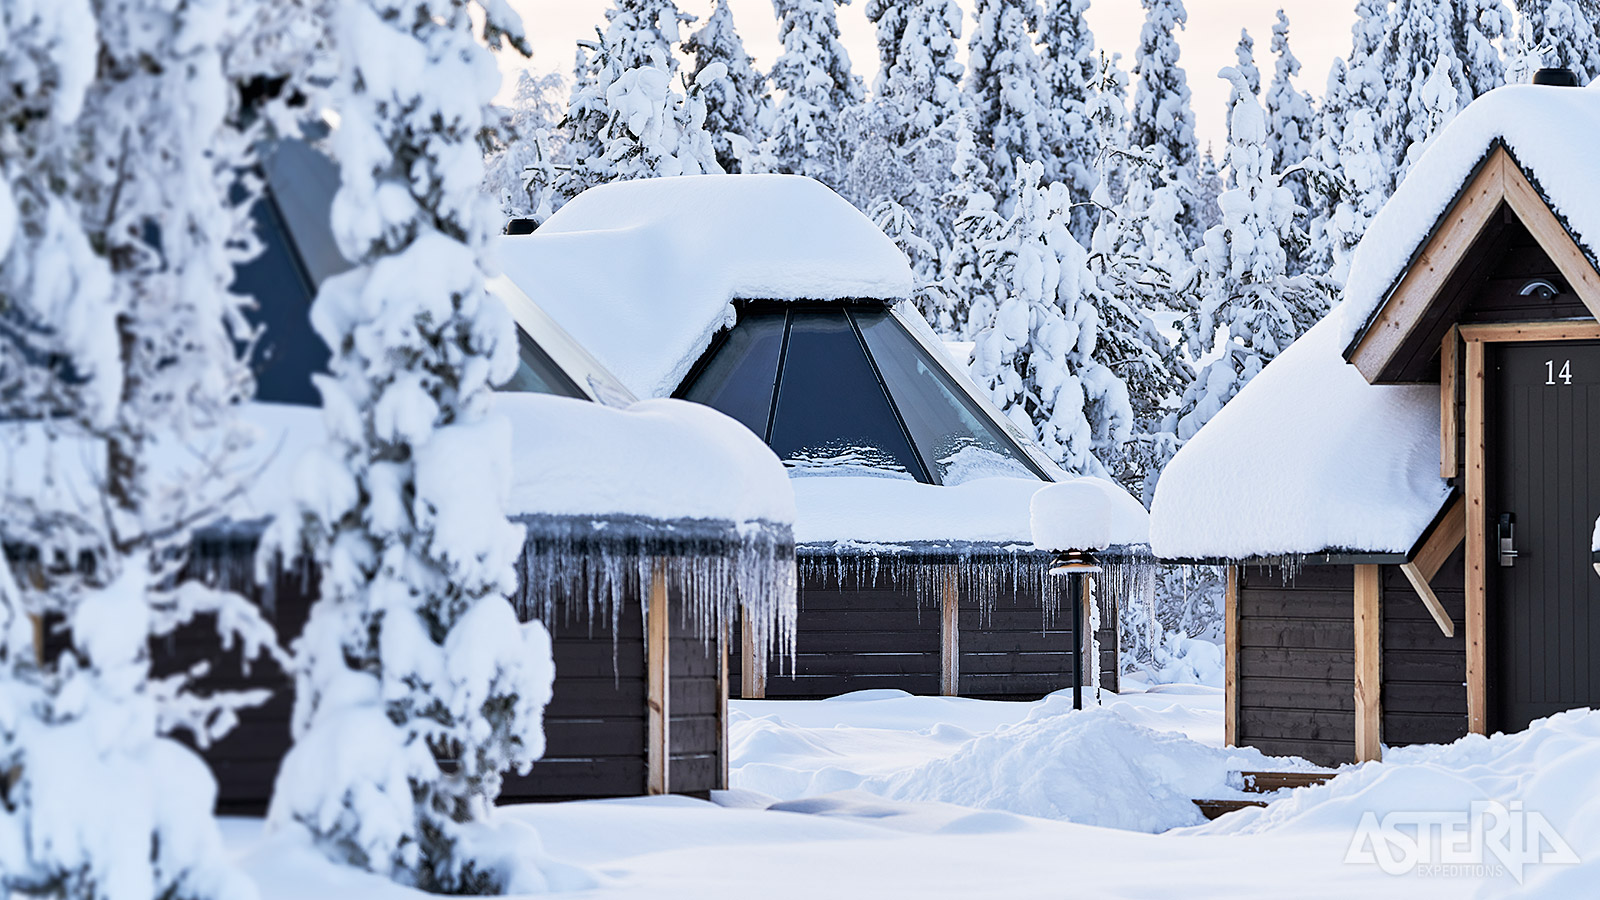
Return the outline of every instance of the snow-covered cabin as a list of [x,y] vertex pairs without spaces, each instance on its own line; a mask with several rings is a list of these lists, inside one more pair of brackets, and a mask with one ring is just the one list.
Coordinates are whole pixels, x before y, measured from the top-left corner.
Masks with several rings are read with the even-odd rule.
[[[514,480],[508,508],[526,530],[516,605],[524,619],[539,618],[551,631],[556,673],[552,703],[545,710],[546,753],[527,777],[507,776],[501,798],[506,801],[606,797],[668,792],[700,795],[727,786],[727,625],[740,615],[760,621],[775,641],[791,632],[794,607],[793,494],[782,467],[768,448],[734,420],[701,406],[673,399],[638,402],[629,390],[506,279],[498,277],[489,287],[515,309],[522,366],[494,403],[512,428]],[[328,159],[306,143],[285,142],[263,164],[266,192],[252,211],[265,253],[239,271],[235,289],[256,296],[265,333],[257,349],[258,396],[243,414],[259,429],[257,476],[228,528],[199,537],[189,575],[228,583],[263,603],[286,644],[298,635],[317,596],[314,572],[282,570],[265,589],[253,584],[252,560],[263,525],[294,480],[301,453],[322,440],[323,424],[311,375],[327,367],[327,349],[309,326],[308,313],[319,283],[348,268],[334,245],[327,218],[339,175]],[[219,781],[219,808],[236,813],[264,808],[288,742],[293,683],[267,661],[243,675],[227,661],[212,665],[214,687],[272,687],[276,694],[266,706],[242,712],[240,727],[204,752]],[[214,649],[197,632],[179,635],[157,660],[157,668],[189,664]]]
[[1536,84],[1502,87],[1475,101],[1438,135],[1373,222],[1355,254],[1342,305],[1279,356],[1180,451],[1163,474],[1152,505],[1151,547],[1162,558],[1227,562],[1227,741],[1328,763],[1378,758],[1383,746],[1450,741],[1469,733],[1512,732],[1559,710],[1600,704],[1600,572],[1591,565],[1591,532],[1600,504],[1600,185],[1595,176],[1595,147],[1600,144],[1600,89]]
[[[1076,650],[1094,617],[1074,617],[1060,580],[1047,574],[1051,554],[1032,545],[1028,504],[1040,487],[1067,478],[1034,443],[982,397],[909,303],[913,279],[904,255],[870,220],[825,186],[799,176],[743,175],[653,179],[597,186],[568,203],[531,235],[502,237],[497,261],[526,294],[640,397],[681,397],[720,409],[766,441],[789,468],[798,505],[795,532],[801,575],[797,654],[793,661],[744,653],[738,662],[743,696],[822,697],[873,687],[974,696],[1034,696],[1116,674],[1114,595],[1101,591],[1100,666]],[[1139,502],[1107,483],[1125,502],[1097,510],[1111,529],[1109,559],[1146,540],[1146,518]]]

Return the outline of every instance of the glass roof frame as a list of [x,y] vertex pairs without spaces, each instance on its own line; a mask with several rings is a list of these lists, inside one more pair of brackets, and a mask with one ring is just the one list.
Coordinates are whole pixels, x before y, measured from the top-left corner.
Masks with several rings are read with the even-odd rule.
[[761,438],[771,446],[778,418],[779,402],[790,359],[789,348],[796,313],[842,313],[871,372],[919,471],[910,474],[923,484],[944,484],[942,472],[927,456],[927,451],[911,427],[885,377],[881,363],[863,332],[859,316],[867,310],[883,313],[932,364],[931,374],[944,389],[964,400],[971,411],[1002,438],[1022,466],[1045,483],[1054,482],[1049,461],[1041,462],[1041,453],[972,388],[966,377],[940,356],[941,349],[927,346],[927,339],[907,320],[900,303],[874,297],[843,300],[736,300],[739,315],[738,324],[719,333],[673,394],[683,399],[716,360],[740,323],[745,323],[748,315],[784,313],[783,334],[777,353],[772,392],[765,414]]

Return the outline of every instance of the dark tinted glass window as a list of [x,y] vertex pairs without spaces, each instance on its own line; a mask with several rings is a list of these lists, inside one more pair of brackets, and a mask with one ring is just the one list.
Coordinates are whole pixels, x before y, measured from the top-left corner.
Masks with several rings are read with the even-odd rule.
[[309,315],[314,289],[299,261],[272,196],[266,193],[256,202],[251,214],[263,248],[259,256],[236,269],[233,291],[253,297],[257,307],[247,315],[254,324],[265,327],[251,361],[257,377],[257,400],[302,405],[320,405],[321,399],[311,380],[312,373],[326,372],[330,355],[327,347],[311,327]]
[[900,323],[886,310],[857,308],[852,311],[872,356],[923,459],[935,468],[941,484],[958,484],[979,478],[996,476],[1039,477],[1022,452],[1004,432],[992,423]]
[[585,394],[529,336],[518,326],[519,362],[518,370],[511,380],[498,389],[503,391],[541,393],[580,399],[586,399]]
[[796,310],[792,318],[770,444],[779,457],[794,469],[816,470],[816,474],[872,473],[927,480],[854,330],[842,309],[822,311]]
[[708,405],[739,421],[759,436],[766,437],[786,317],[782,311],[744,314],[684,394],[684,399]]

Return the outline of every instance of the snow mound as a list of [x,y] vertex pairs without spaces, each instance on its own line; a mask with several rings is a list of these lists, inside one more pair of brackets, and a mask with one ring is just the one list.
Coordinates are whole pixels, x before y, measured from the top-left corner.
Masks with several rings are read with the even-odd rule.
[[1107,827],[1154,833],[1204,821],[1192,799],[1240,796],[1239,790],[1227,784],[1229,772],[1310,767],[1302,761],[1271,758],[1251,748],[1215,748],[1174,732],[1157,731],[1131,722],[1114,709],[1099,708],[1038,718],[973,739],[949,757],[928,762],[867,789],[892,799],[942,802]]
[[[1147,540],[1148,516],[1142,505],[1123,489],[1103,479],[1086,477],[1044,487],[1034,494],[1030,502],[1031,540],[1037,548],[1059,551],[1104,549],[1115,543],[1142,543]],[[1127,539],[1142,532],[1147,536],[1135,540]],[[1114,541],[1113,535],[1123,539]]]
[[[1491,736],[1471,735],[1447,745],[1420,745],[1388,749],[1383,760],[1346,770],[1327,784],[1293,791],[1264,809],[1229,814],[1194,833],[1227,835],[1331,832],[1353,836],[1369,813],[1381,823],[1387,815],[1425,813],[1464,826],[1476,802],[1499,805],[1482,812],[1487,844],[1495,841],[1496,818],[1511,810],[1541,817],[1584,864],[1535,863],[1527,868],[1520,888],[1529,896],[1591,897],[1600,874],[1600,712],[1574,709],[1535,722],[1524,732]],[[1497,887],[1518,887],[1514,866],[1506,865]],[[1515,835],[1533,835],[1533,821],[1512,821]]]
[[[903,479],[863,476],[835,476],[792,478],[797,510],[795,539],[798,544],[855,543],[947,542],[1031,545],[1033,538],[1031,505],[1034,496],[1047,485],[1036,479],[998,477],[978,479],[957,485],[930,485]],[[1096,515],[1064,513],[1078,527],[1096,530],[1107,546],[1145,543],[1149,527],[1141,505],[1118,486],[1098,479],[1083,478],[1076,481],[1097,483],[1093,488],[1078,488],[1101,494]],[[1088,522],[1103,512],[1103,521]]]
[[1344,339],[1336,310],[1279,355],[1179,451],[1162,473],[1151,507],[1150,542],[1155,555],[1170,559],[1242,558],[1338,551],[1401,552],[1408,551],[1443,505],[1451,489],[1438,475],[1438,388],[1424,385],[1371,385],[1341,357]]
[[501,237],[497,260],[511,280],[640,397],[670,396],[719,330],[734,323],[733,299],[830,300],[853,298],[904,299],[914,289],[909,264],[894,243],[848,202],[811,178],[785,175],[700,175],[616,182],[589,189],[565,205],[532,235]]
[[1487,152],[1499,141],[1504,144],[1592,263],[1598,259],[1594,248],[1600,247],[1600,183],[1593,178],[1595,141],[1600,134],[1600,89],[1508,84],[1477,98],[1438,134],[1372,222],[1355,252],[1340,309],[1339,350],[1348,345],[1379,306]]

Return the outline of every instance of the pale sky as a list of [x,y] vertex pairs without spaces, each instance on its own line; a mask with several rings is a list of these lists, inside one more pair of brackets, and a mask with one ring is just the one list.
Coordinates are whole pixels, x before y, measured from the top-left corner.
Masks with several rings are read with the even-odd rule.
[[[1179,34],[1181,57],[1192,93],[1201,149],[1210,142],[1219,154],[1225,139],[1224,109],[1228,93],[1226,84],[1215,76],[1219,69],[1235,62],[1234,50],[1242,26],[1255,38],[1255,57],[1265,87],[1272,78],[1271,29],[1277,8],[1285,8],[1291,22],[1290,47],[1304,65],[1295,85],[1321,98],[1332,59],[1349,51],[1355,0],[1187,0],[1188,27]],[[510,0],[523,18],[536,53],[530,64],[511,53],[502,57],[501,68],[509,73],[528,65],[542,71],[557,69],[570,77],[576,39],[593,36],[594,26],[603,24],[609,0]],[[1088,14],[1099,48],[1122,53],[1124,68],[1131,68],[1144,15],[1140,0],[1093,0]],[[771,0],[730,0],[734,19],[746,47],[762,69],[769,67],[781,50]],[[872,25],[866,20],[863,0],[857,0],[837,12],[843,39],[855,70],[870,87],[878,65]],[[712,7],[712,0],[678,0],[679,9],[704,19]],[[508,97],[513,75],[508,75],[503,97]],[[970,35],[970,16],[963,33],[963,44]],[[971,0],[957,0],[970,14]]]

